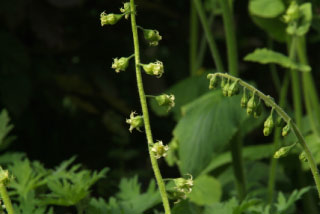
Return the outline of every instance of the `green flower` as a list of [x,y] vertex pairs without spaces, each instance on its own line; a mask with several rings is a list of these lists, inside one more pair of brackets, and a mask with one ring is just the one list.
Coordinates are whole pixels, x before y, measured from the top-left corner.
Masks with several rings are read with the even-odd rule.
[[167,152],[169,149],[168,145],[163,145],[163,142],[161,141],[156,141],[158,142],[154,143],[151,149],[151,150],[154,155],[156,159],[158,159],[162,157],[166,157],[167,153]]
[[112,65],[112,68],[115,69],[115,70],[118,74],[121,71],[125,71],[129,64],[129,58],[127,57],[121,57],[120,59],[116,58],[115,57],[114,61]]
[[131,133],[133,129],[136,129],[141,132],[140,128],[144,126],[144,123],[143,116],[141,115],[134,116],[136,115],[136,112],[131,112],[130,117],[130,118],[126,120],[126,123],[130,124],[129,132],[130,131]]
[[163,94],[161,95],[155,97],[155,98],[159,106],[165,106],[167,107],[167,111],[168,111],[175,106],[175,101],[174,103],[175,97],[175,96],[171,94],[172,95]]
[[110,13],[112,14],[107,14],[104,12],[103,11],[100,15],[101,26],[108,25],[113,25],[117,23],[123,16],[123,14],[116,14]]
[[147,74],[157,76],[159,78],[163,75],[164,71],[163,64],[161,61],[155,61],[157,62],[146,64],[141,64],[141,65]]
[[141,29],[143,30],[144,38],[145,38],[147,42],[148,41],[150,46],[157,46],[160,40],[162,40],[162,37],[157,30],[147,29]]

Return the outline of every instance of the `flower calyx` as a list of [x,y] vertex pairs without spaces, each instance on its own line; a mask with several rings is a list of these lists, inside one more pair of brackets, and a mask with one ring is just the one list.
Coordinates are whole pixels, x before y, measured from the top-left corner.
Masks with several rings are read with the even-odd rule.
[[125,14],[115,14],[111,13],[109,14],[105,13],[105,11],[100,14],[100,16],[101,26],[108,25],[113,25],[117,23],[123,16]]
[[179,203],[182,199],[184,200],[187,198],[187,194],[191,193],[193,185],[194,185],[193,178],[191,174],[187,174],[189,177],[189,179],[182,178],[178,178],[174,179],[173,180],[175,184],[176,195],[178,199],[175,203]]
[[129,60],[135,55],[131,55],[130,57],[122,57],[118,59],[119,58],[115,58],[112,64],[111,68],[115,69],[116,73],[119,73],[121,71],[125,71],[127,68],[129,64]]
[[277,159],[281,157],[282,157],[286,156],[293,147],[296,146],[296,143],[293,144],[288,146],[282,147],[277,151],[275,153],[273,157]]
[[163,64],[162,62],[157,60],[157,61],[152,63],[146,64],[139,64],[142,66],[144,70],[147,74],[157,76],[159,78],[163,75],[164,71]]
[[129,119],[126,119],[126,123],[130,124],[129,132],[130,131],[131,133],[133,129],[137,129],[138,131],[142,132],[140,128],[144,126],[144,122],[143,117],[142,115],[137,115],[136,117],[136,112],[132,111],[134,112],[131,112],[130,117]]
[[8,170],[3,170],[1,166],[0,169],[0,185],[4,185],[4,186],[8,185],[11,179],[9,175],[9,174]]
[[156,159],[160,159],[162,157],[166,157],[167,153],[168,149],[169,151],[169,146],[167,145],[163,145],[163,142],[162,141],[158,141],[152,145],[151,151],[154,155],[154,156]]
[[131,12],[130,3],[131,2],[126,2],[125,4],[124,2],[123,8],[120,8],[120,12],[124,14],[125,15],[125,19],[128,19]]
[[149,42],[149,45],[152,46],[156,46],[158,45],[160,40],[162,40],[162,36],[159,33],[159,31],[151,29],[145,29],[141,27],[139,27],[143,32],[144,37],[147,42]]
[[175,101],[175,96],[171,94],[172,95],[163,94],[161,95],[159,95],[155,97],[156,100],[159,106],[163,106],[167,107],[167,111],[168,111],[175,106],[175,104],[174,99]]

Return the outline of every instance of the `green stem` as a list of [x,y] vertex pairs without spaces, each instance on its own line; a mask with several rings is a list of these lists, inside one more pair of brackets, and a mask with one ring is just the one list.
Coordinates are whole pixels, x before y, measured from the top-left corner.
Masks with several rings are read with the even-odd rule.
[[317,166],[311,152],[310,151],[306,143],[304,138],[294,122],[293,121],[282,108],[275,103],[271,97],[266,95],[251,85],[245,82],[238,78],[225,73],[215,73],[215,75],[230,79],[234,81],[238,81],[239,84],[249,90],[265,102],[266,106],[268,106],[272,108],[276,111],[278,115],[282,117],[285,122],[289,124],[292,130],[296,136],[306,155],[310,169],[311,169],[318,193],[320,199],[320,178]]
[[145,93],[144,91],[141,72],[140,67],[140,59],[139,44],[137,28],[136,21],[136,9],[135,5],[134,0],[130,0],[131,16],[131,21],[133,37],[134,45],[135,60],[135,64],[137,83],[140,100],[144,121],[146,136],[148,144],[148,148],[152,166],[155,176],[159,189],[163,204],[165,212],[165,214],[171,214],[169,200],[166,191],[164,182],[161,175],[157,160],[154,156],[151,151],[151,145],[153,145],[153,140],[150,123],[148,110]]
[[[278,159],[272,157],[271,160],[269,177],[268,184],[268,200],[269,204],[271,204],[273,200],[274,191],[275,187],[276,171]],[[279,106],[282,108],[284,108],[286,102],[286,98],[289,84],[289,73],[287,72],[284,78],[282,86],[280,91]],[[280,146],[281,140],[280,135],[281,137],[281,130],[278,126],[275,130],[274,135],[274,152],[278,150]]]
[[231,149],[232,161],[233,169],[235,177],[235,181],[238,194],[238,197],[240,201],[244,200],[246,195],[246,183],[244,170],[244,166],[242,154],[242,147],[243,139],[241,135],[241,132],[238,132],[233,138],[231,141]]
[[9,214],[14,214],[14,210],[9,196],[8,197],[8,193],[4,184],[2,182],[0,185],[0,194],[4,203],[5,206],[8,213]]
[[194,5],[193,1],[190,1],[190,36],[189,40],[190,44],[189,54],[190,66],[190,75],[192,76],[196,74],[197,69],[196,65],[197,55],[198,35],[198,19]]
[[213,59],[214,63],[215,62],[218,72],[224,72],[223,64],[221,58],[216,44],[212,33],[210,30],[209,25],[206,19],[204,10],[202,4],[200,0],[193,0],[199,17],[206,36]]
[[238,76],[238,55],[236,41],[236,36],[234,28],[233,15],[230,8],[229,1],[225,0],[220,0],[220,7],[221,5],[223,19],[226,37],[228,61],[229,69],[229,73],[234,76]]
[[[271,74],[271,76],[276,89],[279,94],[281,93],[281,85],[279,76],[276,69],[276,65],[272,63],[270,65],[269,63]],[[269,38],[268,36],[268,48],[272,50],[273,48],[273,41],[270,36]]]
[[[302,105],[301,90],[300,85],[299,74],[297,70],[291,70],[291,75],[292,89],[294,108],[296,122],[298,127],[301,128],[302,114]],[[297,40],[296,37],[292,37],[291,46],[290,44],[289,53],[289,58],[293,60],[295,60],[295,54],[296,44]]]

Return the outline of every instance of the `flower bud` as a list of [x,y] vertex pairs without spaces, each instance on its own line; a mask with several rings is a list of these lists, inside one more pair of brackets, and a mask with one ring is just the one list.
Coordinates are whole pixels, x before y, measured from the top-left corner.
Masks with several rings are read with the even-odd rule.
[[121,57],[120,59],[116,58],[115,57],[114,61],[112,65],[112,68],[115,69],[116,73],[119,73],[121,71],[125,71],[129,64],[129,62],[130,58],[128,57]]
[[125,19],[128,19],[129,16],[131,11],[130,10],[130,2],[126,2],[126,4],[125,2],[123,8],[120,8],[121,13],[125,14]]
[[290,131],[290,125],[288,122],[287,124],[284,128],[283,126],[282,132],[282,136],[287,136]]
[[230,81],[229,79],[222,89],[222,92],[224,96],[228,96],[228,90],[230,85]]
[[157,46],[160,40],[162,40],[162,37],[157,30],[147,29],[140,28],[143,30],[144,37],[146,41],[148,41],[150,46]]
[[270,115],[264,123],[264,128],[263,133],[265,136],[269,136],[272,131],[272,130],[274,126],[273,118],[273,114],[272,111]]
[[304,151],[300,153],[299,158],[301,161],[305,162],[309,161],[308,160]]
[[241,99],[241,103],[240,104],[242,108],[246,108],[247,107],[248,97],[246,92],[244,89],[243,95]]
[[228,88],[228,96],[230,96],[237,95],[239,92],[238,80],[234,81]]
[[151,150],[153,153],[156,159],[158,159],[162,157],[166,157],[167,153],[166,153],[169,149],[168,145],[166,145],[164,146],[162,141],[156,141],[158,142],[154,143],[151,149]]
[[141,115],[134,116],[136,115],[136,112],[131,112],[130,117],[130,119],[128,119],[127,118],[126,123],[130,124],[129,132],[130,131],[131,133],[133,129],[136,129],[141,132],[141,129],[139,128],[143,127],[144,123],[143,116]]
[[253,113],[257,106],[255,95],[253,94],[251,98],[249,100],[247,104],[247,114],[249,115]]
[[156,96],[155,98],[159,106],[165,106],[169,109],[166,110],[168,111],[175,106],[175,101],[174,103],[175,97],[174,95],[161,94],[163,95]]
[[283,19],[285,23],[289,23],[295,21],[297,21],[300,17],[301,16],[299,6],[296,1],[292,1],[289,6],[287,10],[285,16],[284,14]]
[[146,64],[141,64],[141,65],[147,74],[152,75],[154,75],[158,77],[159,78],[163,75],[164,71],[163,64],[161,61],[155,61],[157,62]]
[[101,26],[108,25],[113,25],[115,24],[122,18],[123,14],[116,14],[110,13],[112,14],[107,14],[104,12],[103,11],[100,15]]
[[286,146],[281,148],[277,151],[275,153],[273,157],[277,159],[281,157],[282,157],[286,156],[289,152],[296,144],[296,143],[293,144],[289,146]]
[[218,76],[214,74],[208,74],[207,77],[207,79],[210,79],[209,88],[210,89],[215,89],[217,86],[219,81],[218,80]]

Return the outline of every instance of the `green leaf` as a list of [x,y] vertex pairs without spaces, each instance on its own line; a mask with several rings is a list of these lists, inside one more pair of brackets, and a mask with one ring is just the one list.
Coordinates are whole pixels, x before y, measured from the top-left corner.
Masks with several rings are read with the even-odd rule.
[[234,198],[233,198],[229,200],[229,201],[221,203],[216,203],[209,206],[206,206],[205,209],[204,214],[233,214],[234,209],[235,210],[238,205],[238,201]]
[[278,52],[273,51],[265,48],[261,49],[257,49],[252,53],[249,54],[245,56],[244,60],[249,61],[255,62],[263,64],[274,63],[286,68],[298,70],[303,72],[307,72],[311,71],[311,67],[307,65],[303,65],[295,62],[288,57]]
[[[163,93],[170,94],[176,95],[175,96],[175,107],[170,110],[174,113],[174,117],[177,121],[181,116],[181,107],[186,104],[192,101],[208,91],[208,81],[206,77],[207,73],[206,71],[205,73],[199,76],[195,76],[187,78],[177,83]],[[159,116],[164,116],[168,114],[167,109],[167,108],[159,106],[158,106],[157,102],[153,99],[152,98],[150,102],[152,110]]]
[[252,15],[251,14],[251,18],[256,25],[263,30],[273,39],[279,42],[286,42],[287,38],[286,28],[286,24],[279,20],[281,19],[277,18],[263,18]]
[[278,200],[276,206],[279,213],[286,213],[287,210],[292,206],[293,206],[296,201],[300,199],[302,195],[309,191],[312,188],[310,187],[305,187],[299,190],[294,190],[289,197],[287,201],[286,199],[282,192],[279,192],[278,196]]
[[241,125],[248,117],[245,112],[239,107],[241,96],[236,96],[229,98],[223,97],[220,90],[218,90],[211,93],[207,93],[191,103],[181,108],[184,115],[178,123],[173,132],[174,138],[178,141],[179,145],[178,152],[180,160],[179,165],[180,171],[184,174],[189,173],[196,177],[207,165],[217,153],[222,152],[232,137],[238,130]]
[[312,20],[312,4],[310,3],[303,3],[299,8],[302,15],[302,17],[298,28],[296,32],[296,33],[298,36],[302,36],[306,34],[309,30]]
[[[4,149],[6,147],[11,143],[9,142],[6,143],[6,138],[9,133],[14,127],[12,124],[9,124],[10,120],[10,118],[7,110],[5,109],[3,109],[0,114],[0,150]],[[15,140],[15,137],[14,138]]]
[[207,175],[203,175],[198,177],[194,180],[194,185],[192,189],[192,191],[188,196],[191,202],[193,202],[198,205],[209,205],[215,202],[219,202],[221,198],[222,194],[222,189],[219,181],[213,177]]
[[249,11],[250,13],[259,17],[266,18],[274,18],[278,16],[284,12],[285,10],[285,6],[282,0],[250,0],[249,3]]
[[175,205],[172,210],[172,214],[197,214],[201,213],[200,208],[185,200],[183,201],[182,201]]
[[[244,160],[259,160],[265,158],[271,157],[273,154],[273,144],[263,144],[265,145],[260,145],[248,146],[243,148],[243,156]],[[204,174],[208,173],[213,170],[226,164],[227,164],[231,163],[232,159],[231,154],[230,152],[227,152],[220,154],[215,157],[211,161],[207,166],[200,174]]]

